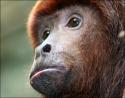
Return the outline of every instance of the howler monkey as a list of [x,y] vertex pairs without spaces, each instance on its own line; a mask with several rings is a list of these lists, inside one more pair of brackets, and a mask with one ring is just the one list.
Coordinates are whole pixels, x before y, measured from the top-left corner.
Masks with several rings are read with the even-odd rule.
[[28,33],[33,45],[35,55],[30,76],[30,82],[33,88],[37,91],[45,96],[45,98],[122,98],[125,87],[125,0],[38,0],[36,4],[32,10],[28,22]]

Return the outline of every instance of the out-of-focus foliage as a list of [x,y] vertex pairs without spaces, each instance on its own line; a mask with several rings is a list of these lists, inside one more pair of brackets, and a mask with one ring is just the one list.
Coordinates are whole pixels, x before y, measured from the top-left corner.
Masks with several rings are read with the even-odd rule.
[[2,1],[0,0],[1,4],[0,7],[1,5],[0,11],[1,9],[1,42],[0,40],[1,45],[0,49],[1,49],[1,71],[1,97],[13,97],[11,98],[18,97],[40,97],[31,87],[29,84],[29,80],[28,79],[29,73],[33,59],[33,56],[32,49],[27,36],[26,25],[27,20],[29,13],[35,2],[35,0],[2,0]]

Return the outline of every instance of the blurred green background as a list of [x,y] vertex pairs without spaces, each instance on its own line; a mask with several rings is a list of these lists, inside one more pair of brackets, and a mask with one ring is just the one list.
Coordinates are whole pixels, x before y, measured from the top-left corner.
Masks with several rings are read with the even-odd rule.
[[33,59],[33,55],[31,45],[29,41],[27,36],[26,25],[27,20],[29,13],[35,2],[35,0],[2,0],[2,1],[0,0],[1,4],[1,27],[1,39],[0,43],[1,47],[0,46],[1,52],[1,71],[0,69],[1,75],[1,97],[13,97],[11,98],[18,97],[40,97],[40,95],[33,90],[30,85],[28,79],[29,73]]

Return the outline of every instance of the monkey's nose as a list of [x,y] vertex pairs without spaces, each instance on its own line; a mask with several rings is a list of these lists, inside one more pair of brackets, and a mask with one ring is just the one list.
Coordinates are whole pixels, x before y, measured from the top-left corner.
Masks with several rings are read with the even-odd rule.
[[46,53],[50,53],[51,49],[51,45],[49,44],[44,45],[46,46],[41,47],[37,47],[35,50],[35,59],[39,58],[41,56],[45,56]]
[[42,48],[43,52],[48,53],[51,51],[51,45],[50,44],[46,44],[43,48],[43,50]]

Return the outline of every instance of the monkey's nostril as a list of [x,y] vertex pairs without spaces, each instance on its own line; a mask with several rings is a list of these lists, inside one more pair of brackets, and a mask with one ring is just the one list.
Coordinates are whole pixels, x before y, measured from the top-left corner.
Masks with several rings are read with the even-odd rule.
[[43,48],[43,52],[50,52],[51,50],[51,45],[50,44],[46,44]]

